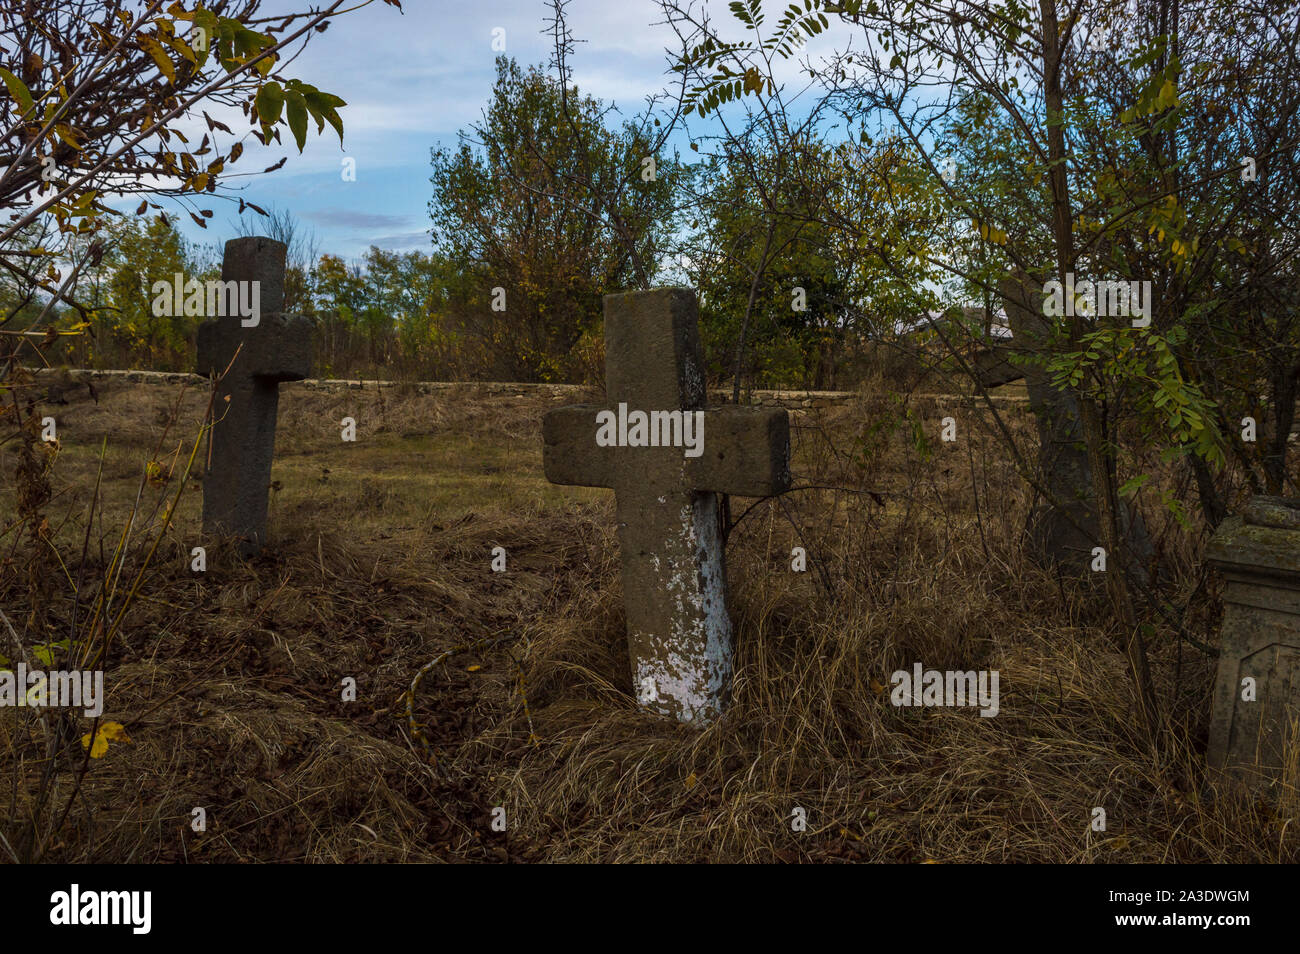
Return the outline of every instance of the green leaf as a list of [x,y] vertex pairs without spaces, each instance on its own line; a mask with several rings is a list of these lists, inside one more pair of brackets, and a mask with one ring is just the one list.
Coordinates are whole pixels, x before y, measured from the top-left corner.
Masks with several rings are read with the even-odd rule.
[[340,117],[335,109],[330,108],[324,111],[324,117],[336,131],[339,137],[341,146],[343,142],[343,125]]
[[318,132],[323,129],[323,121],[328,121],[338,134],[341,145],[343,141],[343,125],[335,107],[347,105],[345,101],[335,95],[322,92],[313,88],[303,93],[308,110],[317,121]]
[[0,75],[10,95],[18,104],[24,115],[34,107],[33,97],[27,87],[13,73],[0,67]]
[[190,34],[191,46],[196,56],[197,66],[201,68],[206,62],[212,46],[218,39],[218,19],[214,12],[200,8],[193,13],[193,26],[195,30],[203,30],[204,42],[198,42],[198,34],[193,32]]
[[1119,489],[1119,494],[1125,497],[1129,497],[1136,493],[1149,479],[1150,475],[1145,474],[1141,474],[1124,483]]
[[285,98],[284,92],[278,83],[273,80],[264,84],[259,90],[256,97],[256,106],[259,118],[265,127],[275,124],[279,119]]
[[77,137],[84,135],[70,126],[64,123],[57,123],[54,130],[58,138],[63,142],[79,152],[83,151],[82,147],[77,141]]
[[287,91],[285,98],[286,116],[290,129],[301,154],[305,145],[307,126],[307,110],[303,94],[297,90],[292,89]]

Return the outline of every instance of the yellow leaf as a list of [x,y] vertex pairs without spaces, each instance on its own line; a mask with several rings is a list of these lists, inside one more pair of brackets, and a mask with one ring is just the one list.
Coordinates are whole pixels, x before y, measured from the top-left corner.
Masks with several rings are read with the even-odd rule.
[[24,114],[33,109],[34,104],[32,95],[24,83],[12,73],[5,69],[0,69],[0,74],[10,95],[20,107],[20,114]]
[[696,774],[692,772],[685,780],[684,784],[687,789],[693,788],[697,784],[698,780]]
[[163,74],[174,85],[176,80],[175,66],[160,44],[151,37],[141,35],[138,41],[140,45],[150,56]]
[[470,666],[465,670],[468,672],[474,672],[479,671],[483,668],[479,664],[475,664]]
[[119,723],[109,721],[101,723],[100,731],[105,734],[110,740],[114,741],[131,742],[123,725]]
[[972,220],[972,224],[976,226],[981,237],[994,244],[1005,244],[1007,237],[1006,233],[995,227],[982,223],[977,220]]
[[163,38],[168,45],[185,59],[197,66],[197,59],[195,54],[186,42],[182,39],[172,36],[168,36]]
[[110,741],[130,743],[131,741],[124,728],[120,723],[109,721],[103,721],[99,725],[92,745],[90,733],[85,734],[81,739],[83,747],[90,749],[90,758],[101,758],[106,752]]
[[55,125],[55,132],[58,138],[67,145],[78,151],[83,151],[81,146],[76,140],[76,136],[82,135],[70,126],[63,123],[59,123]]

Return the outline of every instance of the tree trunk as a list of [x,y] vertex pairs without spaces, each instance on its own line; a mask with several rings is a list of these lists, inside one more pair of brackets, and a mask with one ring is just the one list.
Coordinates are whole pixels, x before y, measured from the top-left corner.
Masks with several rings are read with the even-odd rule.
[[[1128,558],[1118,525],[1117,502],[1111,464],[1105,449],[1105,436],[1097,400],[1082,392],[1079,396],[1080,422],[1090,467],[1093,490],[1107,563],[1106,581],[1111,603],[1125,635],[1123,647],[1129,664],[1148,741],[1158,757],[1161,748],[1160,717],[1142,636],[1139,632],[1127,575]],[[1053,212],[1052,221],[1057,257],[1057,278],[1066,288],[1066,275],[1074,265],[1073,240],[1066,169],[1063,96],[1061,86],[1062,47],[1055,0],[1041,0],[1040,6],[1044,61],[1044,87]],[[1071,347],[1076,350],[1084,332],[1083,319],[1077,315],[1070,320],[1069,329]]]

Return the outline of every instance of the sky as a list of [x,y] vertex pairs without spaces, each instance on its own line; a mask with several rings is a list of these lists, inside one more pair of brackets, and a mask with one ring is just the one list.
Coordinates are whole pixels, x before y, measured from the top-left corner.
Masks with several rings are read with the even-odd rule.
[[[372,244],[393,251],[429,250],[430,147],[456,145],[457,133],[479,119],[489,97],[495,73],[494,29],[504,29],[505,54],[523,65],[545,65],[551,57],[550,37],[541,33],[551,8],[541,0],[478,0],[450,3],[439,0],[403,0],[401,11],[377,1],[338,18],[283,72],[348,101],[340,111],[345,129],[343,146],[329,127],[318,136],[313,122],[301,156],[285,129],[287,148],[245,140],[246,154],[231,171],[261,169],[288,155],[286,165],[275,173],[247,178],[242,197],[263,207],[287,208],[316,234],[321,250],[356,262]],[[572,0],[566,11],[577,44],[573,78],[582,91],[614,103],[629,117],[642,110],[646,95],[663,90],[669,81],[667,48],[677,40],[653,0]],[[222,242],[233,235],[236,205],[217,202],[207,231],[179,216],[185,237],[197,242]],[[261,12],[272,15],[305,8],[305,0],[266,0]],[[739,30],[722,2],[710,2],[711,15],[732,30]],[[355,159],[356,181],[343,181],[343,158]],[[236,131],[247,128],[247,120],[237,113],[226,121]],[[829,33],[811,41],[828,52],[835,40]]]

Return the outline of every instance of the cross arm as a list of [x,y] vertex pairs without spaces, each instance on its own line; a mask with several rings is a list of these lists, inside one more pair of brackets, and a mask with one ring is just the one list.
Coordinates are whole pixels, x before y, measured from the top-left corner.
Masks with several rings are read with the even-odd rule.
[[791,481],[789,466],[789,414],[785,409],[725,406],[706,409],[702,456],[687,461],[691,485],[696,489],[751,497],[762,497],[782,493],[789,488]]
[[615,457],[616,448],[597,446],[594,439],[597,413],[606,409],[604,405],[589,404],[567,406],[548,411],[543,417],[543,459],[545,475],[548,481],[558,484],[610,488],[615,487],[615,477],[618,463]]
[[257,377],[273,381],[290,381],[305,379],[310,374],[312,334],[315,324],[305,315],[263,314],[256,326],[244,327],[238,316],[226,316],[203,323],[198,329],[196,355],[198,373],[204,376],[223,372],[230,363],[239,344],[243,346],[231,371],[232,375]]
[[[760,497],[782,493],[790,487],[788,413],[782,409],[759,409],[729,406],[705,409],[702,453],[697,457],[681,456],[680,486],[694,490]],[[598,413],[609,408],[601,404],[566,406],[547,412],[543,420],[543,457],[546,479],[555,484],[612,488],[634,484],[643,476],[636,455],[648,450],[598,446],[595,441]]]

